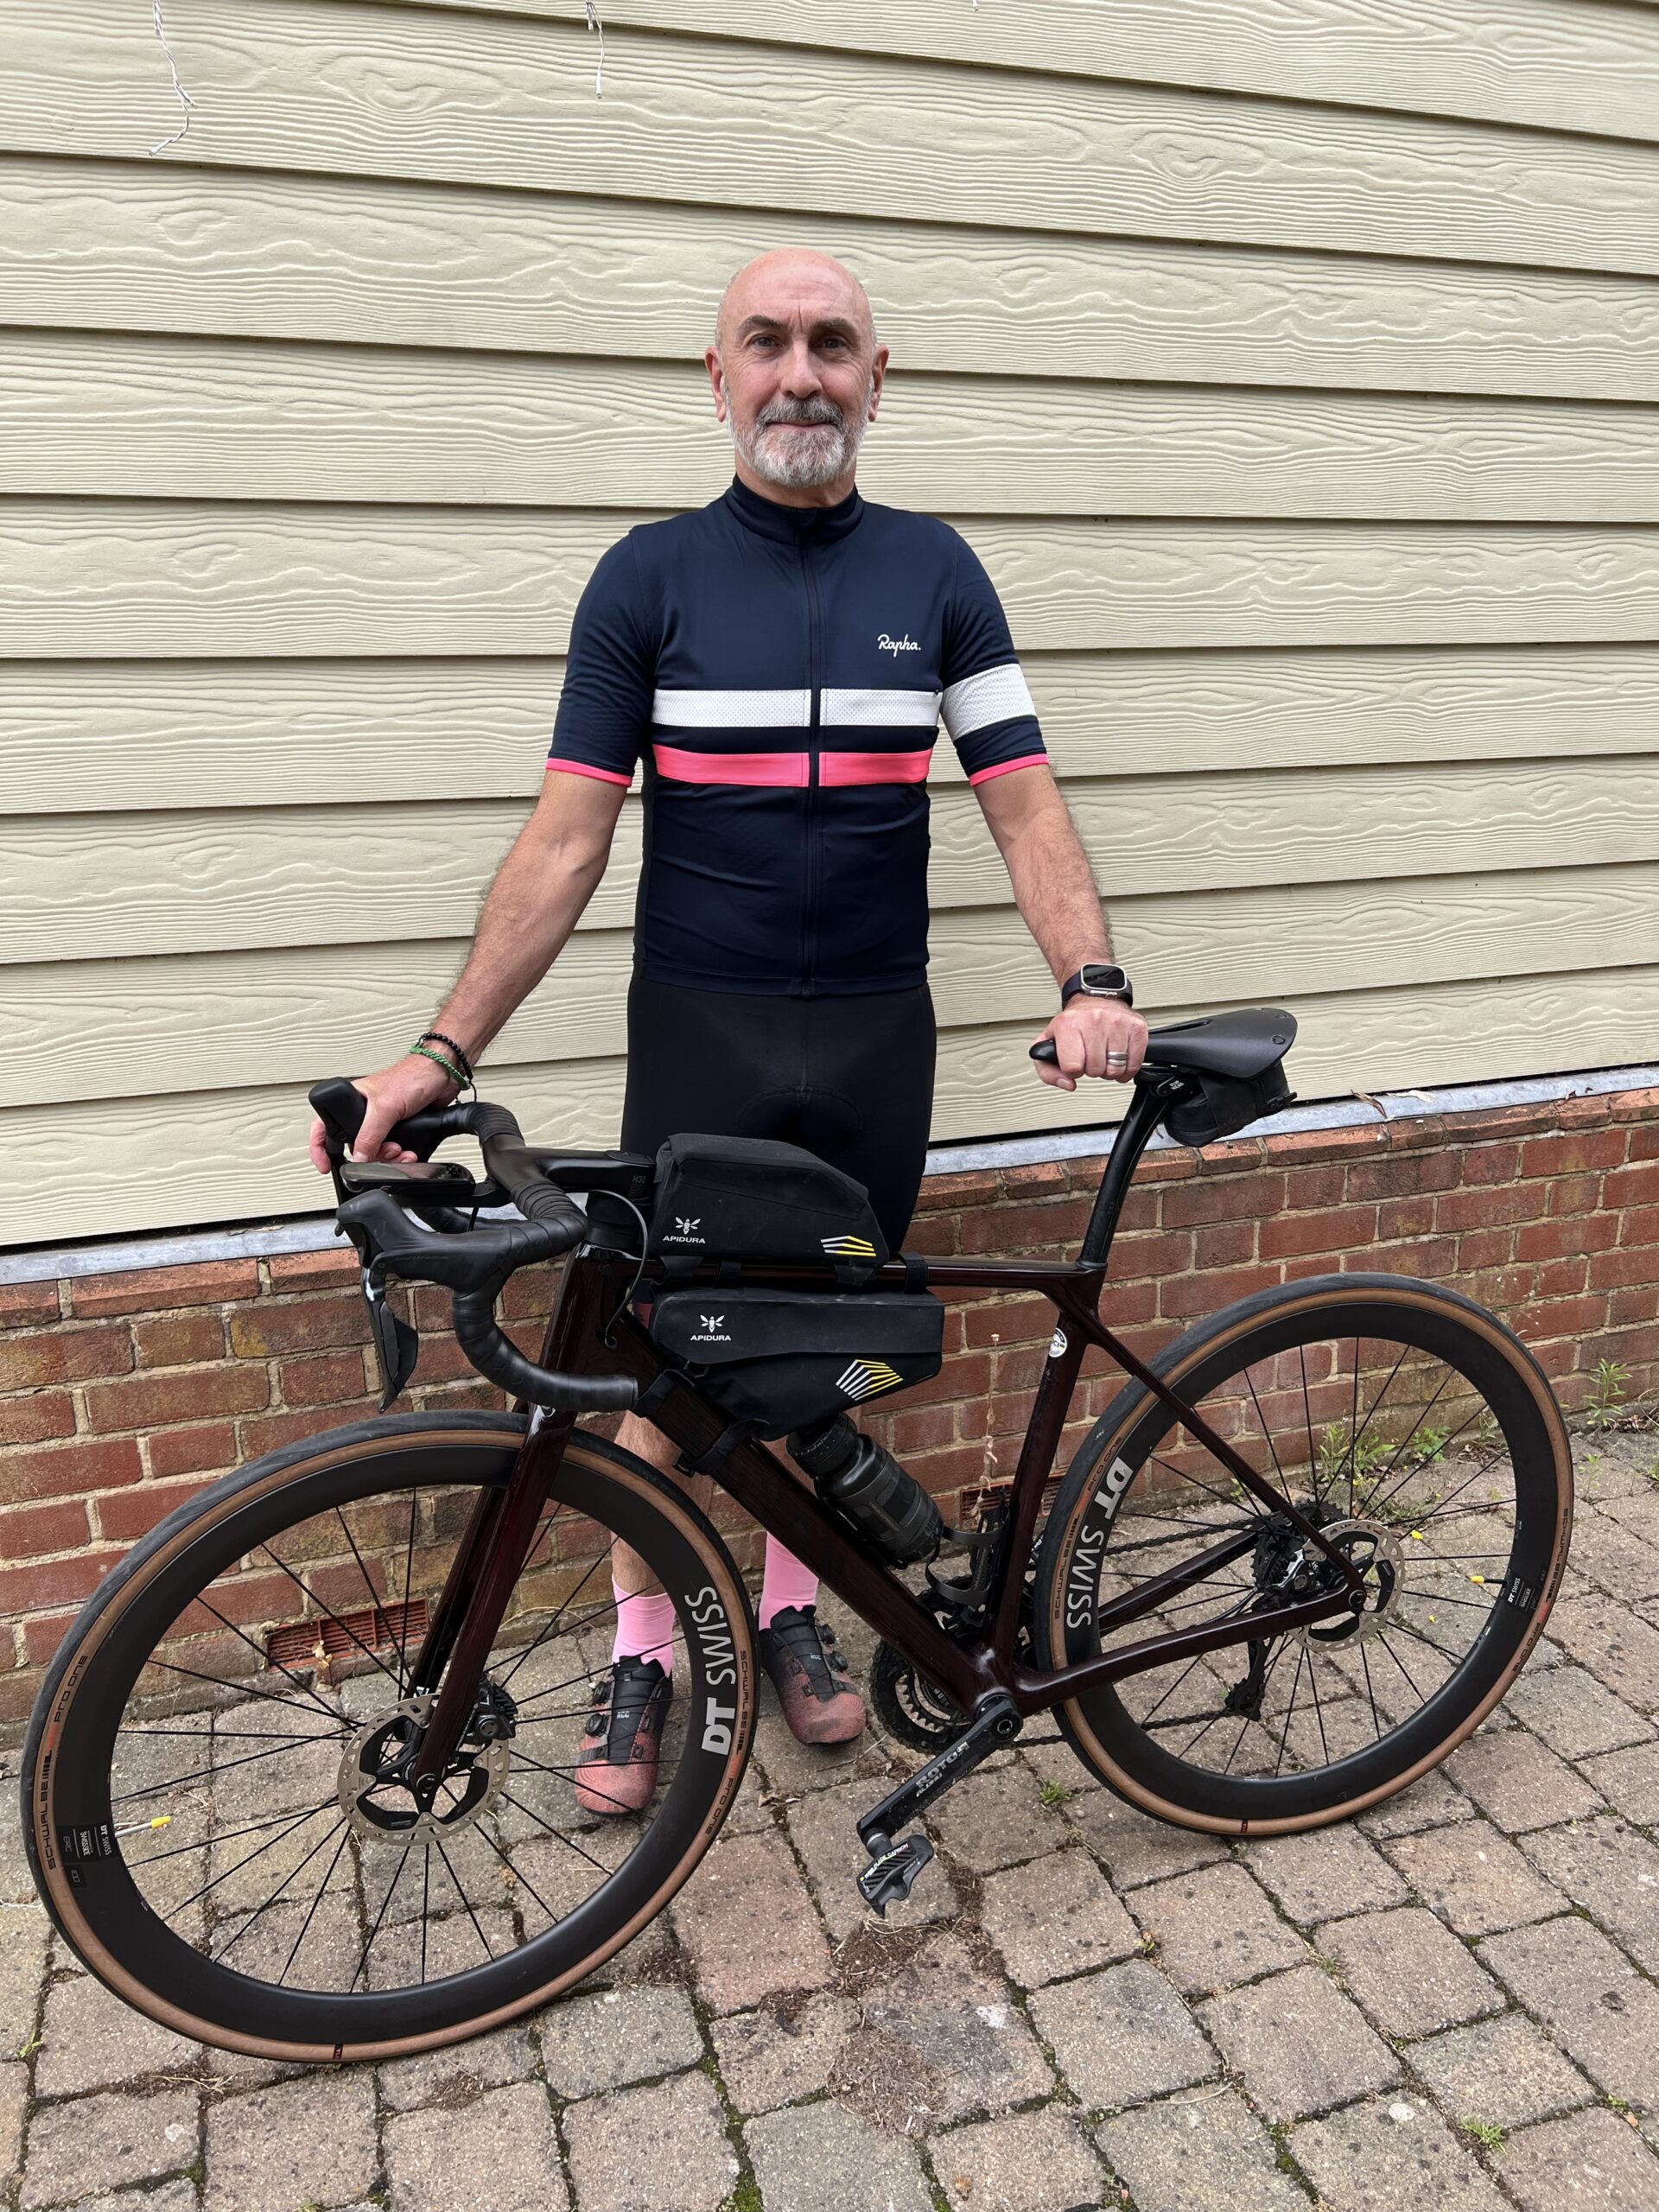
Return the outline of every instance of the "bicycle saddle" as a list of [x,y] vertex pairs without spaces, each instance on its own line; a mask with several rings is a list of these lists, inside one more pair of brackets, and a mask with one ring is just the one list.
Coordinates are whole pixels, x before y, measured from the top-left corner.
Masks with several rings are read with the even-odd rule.
[[1293,1014],[1278,1007],[1253,1007],[1200,1018],[1149,1031],[1145,1063],[1147,1066],[1188,1069],[1239,1080],[1251,1080],[1279,1063],[1295,1039],[1298,1026]]

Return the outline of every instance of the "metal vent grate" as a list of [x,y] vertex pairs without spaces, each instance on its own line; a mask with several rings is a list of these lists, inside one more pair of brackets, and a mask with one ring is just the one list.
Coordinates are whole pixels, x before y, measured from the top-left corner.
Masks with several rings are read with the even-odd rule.
[[365,1608],[340,1616],[287,1623],[269,1631],[265,1643],[268,1662],[289,1667],[314,1662],[320,1656],[335,1656],[382,1648],[408,1651],[426,1631],[429,1605],[423,1599],[405,1605]]

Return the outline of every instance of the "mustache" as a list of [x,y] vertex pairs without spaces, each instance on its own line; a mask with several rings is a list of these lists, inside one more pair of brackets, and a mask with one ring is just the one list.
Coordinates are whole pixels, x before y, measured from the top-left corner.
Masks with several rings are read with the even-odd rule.
[[842,410],[826,399],[794,405],[785,403],[774,403],[761,411],[756,418],[757,428],[763,429],[781,424],[844,428],[844,418]]

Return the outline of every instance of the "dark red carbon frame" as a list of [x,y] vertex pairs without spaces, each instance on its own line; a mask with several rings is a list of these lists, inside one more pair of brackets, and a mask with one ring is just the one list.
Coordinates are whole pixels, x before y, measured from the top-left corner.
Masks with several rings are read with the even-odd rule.
[[[950,1634],[876,1554],[829,1511],[793,1465],[752,1439],[738,1442],[718,1460],[717,1483],[965,1713],[998,1690],[1027,1715],[1154,1666],[1331,1618],[1363,1602],[1363,1580],[1347,1558],[1100,1320],[1097,1308],[1113,1234],[1133,1171],[1165,1108],[1165,1086],[1141,1082],[1110,1154],[1079,1259],[1073,1262],[926,1261],[930,1285],[1037,1292],[1051,1300],[1063,1325],[1043,1370],[1016,1470],[1011,1505],[991,1572],[991,1633],[972,1639]],[[1281,1514],[1342,1573],[1343,1586],[1301,1603],[1143,1640],[1106,1656],[1046,1671],[1021,1664],[1015,1656],[1020,1603],[1040,1503],[1084,1354],[1090,1342],[1166,1404],[1188,1432],[1270,1510]],[[575,1415],[537,1412],[505,1488],[480,1497],[430,1622],[414,1673],[416,1688],[442,1687],[410,1779],[435,1783],[466,1729],[490,1650],[556,1483]],[[540,1363],[565,1374],[629,1373],[643,1390],[666,1374],[672,1383],[649,1415],[691,1464],[702,1460],[730,1426],[727,1414],[666,1367],[632,1312],[626,1310],[636,1260],[584,1247],[570,1256],[545,1336]],[[1237,1537],[1132,1589],[1100,1613],[1103,1628],[1122,1627],[1252,1547],[1253,1538]],[[822,1274],[783,1269],[744,1270],[745,1283],[823,1287]],[[885,1287],[903,1287],[905,1263],[892,1260],[873,1279]],[[660,1265],[647,1262],[642,1280],[660,1279]],[[714,1283],[711,1265],[690,1279]]]

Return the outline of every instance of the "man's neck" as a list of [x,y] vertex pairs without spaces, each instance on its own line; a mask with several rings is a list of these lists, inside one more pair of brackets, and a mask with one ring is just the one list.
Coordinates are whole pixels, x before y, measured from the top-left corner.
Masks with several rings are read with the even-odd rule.
[[737,479],[755,495],[779,505],[800,508],[828,508],[846,500],[854,489],[856,463],[825,486],[798,487],[776,484],[756,474],[741,456],[734,457]]

